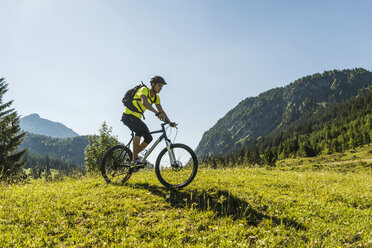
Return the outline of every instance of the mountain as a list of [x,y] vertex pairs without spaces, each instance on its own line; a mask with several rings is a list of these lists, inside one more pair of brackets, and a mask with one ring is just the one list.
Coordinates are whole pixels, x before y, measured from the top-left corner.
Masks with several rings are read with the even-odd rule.
[[245,146],[261,137],[266,136],[276,130],[284,129],[297,120],[306,116],[311,116],[325,109],[333,103],[342,102],[357,95],[360,90],[372,85],[372,73],[362,68],[358,68],[351,70],[334,70],[307,76],[297,80],[287,86],[270,90],[263,93],[256,97],[251,97],[247,98],[241,102],[216,123],[212,128],[205,132],[196,150],[198,156],[203,157],[210,155],[223,155],[241,150]]
[[53,161],[58,160],[65,163],[71,163],[82,167],[84,163],[84,148],[89,144],[88,136],[80,136],[71,129],[60,123],[41,118],[38,114],[31,114],[20,119],[20,124],[21,128],[26,134],[23,141],[19,147],[19,149],[27,149],[30,158],[39,158],[39,160],[45,159],[47,157]]
[[61,123],[55,122],[45,119],[41,118],[38,114],[31,114],[20,119],[20,123],[21,129],[25,131],[26,132],[48,136],[55,138],[66,138],[78,136],[78,134],[71,129],[67,127]]

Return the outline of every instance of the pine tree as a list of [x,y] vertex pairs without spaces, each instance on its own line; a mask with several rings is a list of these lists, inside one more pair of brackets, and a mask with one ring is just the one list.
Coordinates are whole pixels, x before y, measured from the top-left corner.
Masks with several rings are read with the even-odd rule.
[[25,155],[26,150],[17,151],[17,148],[21,143],[25,134],[21,132],[20,128],[19,117],[16,111],[10,107],[13,101],[3,103],[3,98],[4,94],[8,91],[7,86],[9,85],[5,82],[4,78],[0,78],[0,181],[11,180],[15,178],[22,170],[25,164],[22,160],[24,153]]

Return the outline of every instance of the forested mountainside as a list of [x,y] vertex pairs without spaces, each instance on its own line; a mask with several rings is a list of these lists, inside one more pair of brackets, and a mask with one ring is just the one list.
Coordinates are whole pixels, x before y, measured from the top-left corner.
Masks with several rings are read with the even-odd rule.
[[25,131],[26,132],[43,135],[48,136],[55,138],[65,138],[78,136],[78,134],[71,129],[65,126],[64,124],[56,122],[41,118],[38,114],[31,114],[20,119],[20,123],[21,129]]
[[241,150],[247,145],[261,137],[267,136],[274,131],[283,129],[301,118],[310,117],[315,114],[326,109],[333,104],[345,101],[356,96],[360,90],[368,87],[372,85],[372,73],[362,68],[355,68],[357,69],[337,71],[339,70],[328,71],[304,77],[295,81],[287,86],[273,89],[263,93],[256,97],[250,97],[242,101],[222,118],[209,130],[205,132],[196,150],[197,154],[202,158],[208,156],[224,155]]
[[271,150],[276,157],[283,158],[294,157],[298,156],[305,157],[310,157],[322,154],[331,154],[336,152],[340,152],[370,143],[372,139],[372,88],[366,89],[356,96],[350,99],[340,103],[334,103],[325,110],[320,111],[316,114],[311,116],[305,116],[282,130],[276,130],[269,135],[253,142],[251,147],[253,147],[262,153],[267,149]]
[[273,165],[278,158],[281,159],[297,157],[311,157],[336,153],[341,152],[371,143],[372,139],[372,86],[351,99],[340,103],[334,103],[326,109],[322,110],[315,114],[310,116],[304,116],[287,127],[276,130],[268,135],[252,142],[239,151],[223,156],[205,157],[204,162],[211,165],[224,167],[225,166],[240,164],[269,164]]
[[85,147],[89,144],[88,136],[78,136],[70,138],[53,138],[41,135],[29,133],[26,133],[23,141],[19,148],[20,149],[26,149],[27,147],[29,153],[43,157],[49,156],[48,157],[60,160],[64,162],[71,163],[79,165],[83,168],[84,162],[84,151]]

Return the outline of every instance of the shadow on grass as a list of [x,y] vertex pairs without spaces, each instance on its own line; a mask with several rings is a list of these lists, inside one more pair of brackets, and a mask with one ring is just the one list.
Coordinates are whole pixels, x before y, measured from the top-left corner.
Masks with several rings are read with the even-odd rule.
[[201,191],[195,190],[188,192],[168,189],[154,185],[150,185],[146,183],[138,183],[134,184],[126,184],[130,187],[147,190],[153,194],[161,197],[173,207],[178,208],[192,208],[204,211],[210,210],[213,211],[216,217],[230,217],[235,220],[240,219],[245,219],[249,225],[259,226],[265,220],[271,221],[272,224],[277,225],[283,225],[294,228],[298,230],[306,230],[306,227],[302,224],[294,220],[287,218],[280,218],[264,213],[264,208],[261,210],[254,209],[248,202],[233,195],[229,192],[225,190],[215,190]]

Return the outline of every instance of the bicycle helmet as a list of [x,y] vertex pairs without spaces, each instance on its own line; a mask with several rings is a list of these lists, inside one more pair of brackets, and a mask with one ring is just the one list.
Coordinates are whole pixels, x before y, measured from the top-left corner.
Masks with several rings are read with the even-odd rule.
[[158,75],[151,77],[150,82],[150,84],[155,83],[160,83],[164,85],[165,85],[167,84],[164,79],[160,76],[156,76]]

